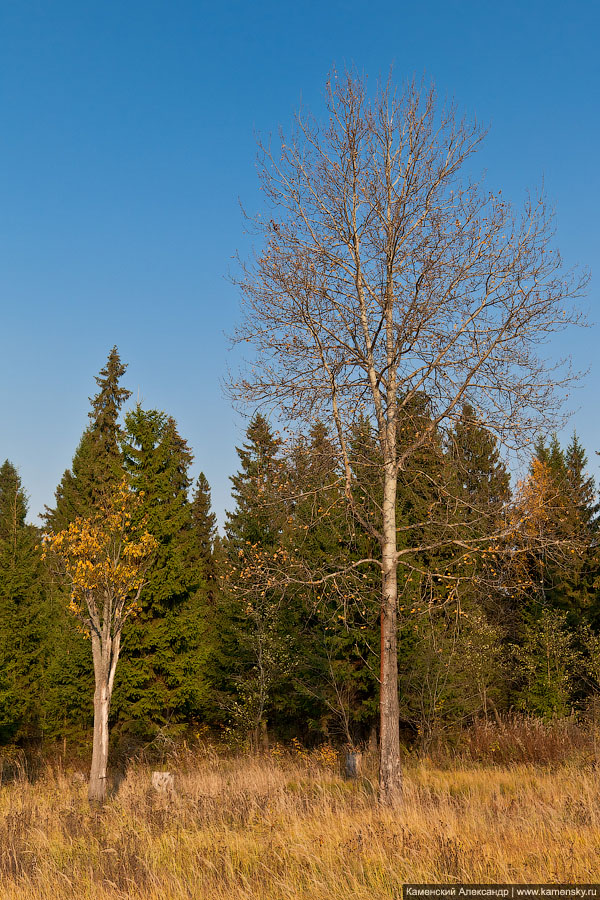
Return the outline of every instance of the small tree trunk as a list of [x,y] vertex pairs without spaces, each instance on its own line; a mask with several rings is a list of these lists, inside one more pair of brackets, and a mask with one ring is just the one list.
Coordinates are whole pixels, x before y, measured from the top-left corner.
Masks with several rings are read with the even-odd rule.
[[397,581],[396,528],[395,506],[396,502],[396,477],[385,472],[383,519],[384,542],[382,556],[383,573],[382,580],[381,637],[380,712],[380,775],[379,788],[380,802],[387,806],[398,806],[401,800],[401,789],[402,785],[400,759],[397,643]]
[[267,723],[265,719],[261,719],[259,726],[259,744],[261,752],[267,753],[269,749],[269,743],[268,730]]
[[378,747],[377,727],[374,723],[370,730],[368,742],[368,749],[369,753],[376,754]]
[[92,759],[88,791],[88,801],[98,803],[103,803],[106,797],[106,785],[109,737],[108,722],[110,706],[110,695],[108,686],[105,681],[97,684],[94,696],[94,725]]
[[345,776],[350,779],[355,779],[360,776],[362,769],[362,752],[355,750],[349,750],[346,752],[345,763]]

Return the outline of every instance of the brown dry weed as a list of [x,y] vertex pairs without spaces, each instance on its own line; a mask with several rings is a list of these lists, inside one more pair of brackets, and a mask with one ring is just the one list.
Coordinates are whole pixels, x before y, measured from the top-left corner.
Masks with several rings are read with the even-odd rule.
[[114,900],[119,897],[134,900],[309,900],[375,900],[400,896],[403,882],[594,882],[600,873],[600,782],[593,766],[562,765],[552,769],[523,765],[505,767],[458,764],[455,768],[438,768],[425,762],[407,765],[403,809],[395,815],[378,807],[372,780],[346,781],[331,769],[331,759],[222,757],[215,754],[183,758],[176,773],[177,793],[173,799],[152,792],[150,766],[133,765],[118,791],[101,810],[89,809],[85,786],[60,770],[49,770],[33,784],[23,778],[0,788],[0,895],[3,900]]

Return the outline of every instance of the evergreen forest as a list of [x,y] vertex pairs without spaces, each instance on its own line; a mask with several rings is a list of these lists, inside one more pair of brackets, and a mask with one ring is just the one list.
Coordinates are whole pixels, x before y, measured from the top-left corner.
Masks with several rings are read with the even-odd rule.
[[[369,530],[348,515],[335,444],[327,422],[315,420],[309,431],[284,439],[275,424],[258,412],[249,421],[232,482],[232,502],[223,533],[218,533],[207,477],[190,478],[193,453],[169,412],[131,404],[124,365],[115,346],[97,377],[86,428],[39,527],[28,523],[27,486],[21,482],[16,459],[0,466],[0,746],[79,752],[92,744],[94,676],[88,636],[70,607],[70,587],[42,551],[43,533],[56,533],[94,514],[104,493],[123,480],[138,499],[144,525],[157,544],[135,612],[124,625],[110,714],[112,752],[125,756],[163,741],[179,741],[211,731],[230,743],[260,749],[274,742],[360,747],[377,741],[379,625],[378,572],[368,561],[375,554]],[[545,722],[593,715],[600,690],[600,593],[597,500],[585,450],[574,433],[566,447],[554,436],[539,437],[521,478],[511,477],[494,437],[466,403],[450,432],[434,432],[399,478],[397,519],[412,537],[399,577],[399,692],[402,740],[407,748],[427,749],[434,741],[452,741],[467,726],[519,714]],[[369,419],[358,417],[354,428],[352,481],[356,504],[377,494],[377,446]],[[420,396],[400,432],[421,427],[428,417],[428,397]],[[449,498],[464,498],[463,508],[448,507]],[[512,529],[498,527],[511,515]],[[536,529],[536,541],[526,539],[530,528]]]

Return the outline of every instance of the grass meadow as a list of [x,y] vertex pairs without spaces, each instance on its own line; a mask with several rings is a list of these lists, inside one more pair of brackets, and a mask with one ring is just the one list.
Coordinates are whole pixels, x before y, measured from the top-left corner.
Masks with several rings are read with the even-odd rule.
[[[549,763],[406,759],[403,809],[395,814],[377,807],[373,760],[366,761],[364,778],[346,781],[340,773],[337,755],[329,748],[313,751],[276,749],[262,757],[220,752],[205,746],[179,750],[166,761],[177,782],[174,797],[160,795],[151,788],[151,773],[157,764],[133,762],[103,808],[90,809],[82,776],[58,764],[48,765],[33,778],[17,773],[0,786],[0,897],[4,900],[37,900],[138,898],[142,900],[238,900],[374,900],[401,896],[402,882],[595,882],[600,874],[600,774],[593,758]],[[488,751],[503,752],[499,739]]]

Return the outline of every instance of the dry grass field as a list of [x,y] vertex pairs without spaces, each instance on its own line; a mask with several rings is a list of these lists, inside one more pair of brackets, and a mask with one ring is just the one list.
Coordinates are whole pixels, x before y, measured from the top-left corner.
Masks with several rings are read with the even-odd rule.
[[451,767],[416,761],[407,763],[404,808],[398,815],[377,808],[372,780],[346,781],[338,773],[332,752],[309,753],[300,751],[253,759],[211,752],[178,754],[175,798],[164,797],[151,790],[151,766],[132,765],[117,791],[101,811],[88,808],[85,784],[60,769],[49,768],[33,783],[22,777],[0,786],[0,897],[4,900],[59,900],[66,898],[180,900],[184,898],[244,900],[375,900],[400,896],[403,881],[476,882],[594,882],[600,874],[600,779],[593,765],[564,764],[557,766],[457,764]]

